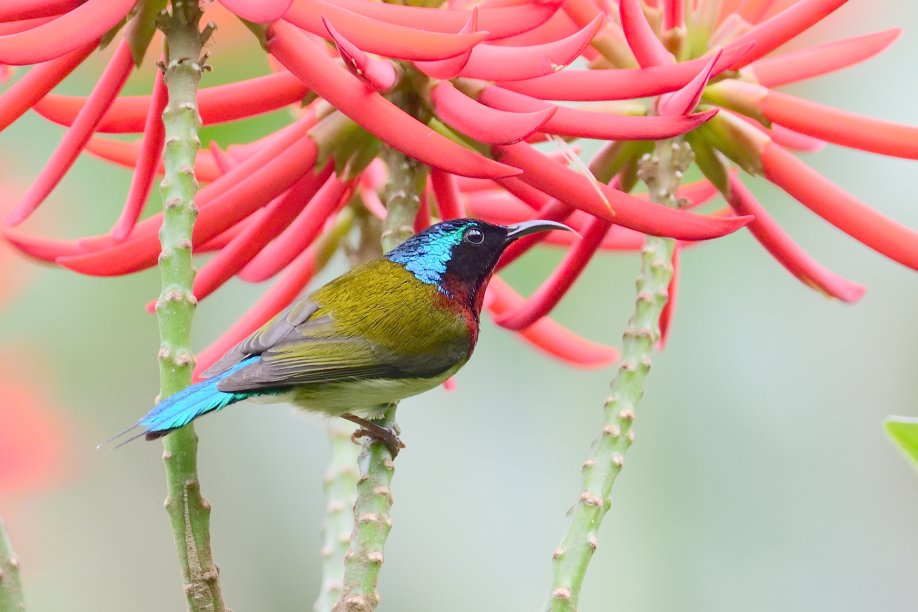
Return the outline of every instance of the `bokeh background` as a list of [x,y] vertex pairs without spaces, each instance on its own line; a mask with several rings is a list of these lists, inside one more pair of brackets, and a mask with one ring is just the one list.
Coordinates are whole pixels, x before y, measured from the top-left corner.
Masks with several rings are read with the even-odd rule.
[[[866,297],[854,307],[830,301],[798,284],[744,232],[685,252],[674,330],[665,352],[657,357],[637,419],[637,443],[628,454],[587,580],[581,609],[700,612],[797,610],[912,611],[918,596],[918,476],[884,437],[880,422],[886,414],[918,415],[918,276],[843,236],[762,180],[753,189],[784,227],[830,267],[868,286]],[[97,442],[133,423],[150,406],[157,389],[157,322],[142,306],[159,291],[156,270],[117,279],[89,278],[27,262],[0,245],[0,503],[21,561],[30,611],[157,611],[185,609],[166,513],[160,444],[139,441],[112,453],[94,450]],[[540,354],[486,321],[475,357],[457,378],[456,391],[437,390],[404,402],[399,417],[408,447],[396,464],[394,523],[381,582],[381,612],[435,610],[442,612],[541,610],[548,592],[551,553],[579,487],[579,468],[596,433],[611,371],[576,371]],[[287,407],[244,404],[198,422],[202,486],[213,507],[213,541],[228,604],[237,611],[309,610],[318,588],[322,479],[328,449],[322,420],[293,416]],[[908,0],[853,0],[806,37],[820,42],[899,25],[906,33],[891,50],[866,64],[792,88],[793,94],[903,123],[918,124],[918,5]],[[31,223],[34,231],[65,237],[106,231],[117,215],[129,184],[129,174],[85,155]],[[843,187],[912,227],[918,227],[918,164],[830,147],[807,160]],[[616,345],[631,309],[636,256],[599,256],[554,316],[590,338]],[[63,131],[32,114],[0,135],[0,207],[11,207],[49,155]],[[200,305],[195,320],[195,347],[202,348],[243,312],[263,288],[234,282]],[[264,59],[249,40],[229,26],[218,33],[207,85],[265,71]],[[547,247],[512,266],[504,277],[524,293],[533,290],[562,255]],[[251,139],[287,121],[282,112],[238,125],[232,141]],[[64,84],[62,92],[86,94],[103,63],[97,59]],[[205,138],[229,143],[227,128],[206,129]],[[148,77],[133,78],[125,93],[141,93]],[[318,281],[327,280],[345,268],[340,258]]]

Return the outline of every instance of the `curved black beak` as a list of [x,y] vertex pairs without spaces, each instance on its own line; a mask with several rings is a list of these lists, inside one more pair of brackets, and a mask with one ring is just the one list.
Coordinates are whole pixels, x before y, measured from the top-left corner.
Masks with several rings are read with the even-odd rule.
[[508,232],[505,241],[506,245],[520,238],[531,234],[555,230],[567,231],[577,233],[573,229],[566,225],[558,222],[545,220],[531,220],[507,226]]

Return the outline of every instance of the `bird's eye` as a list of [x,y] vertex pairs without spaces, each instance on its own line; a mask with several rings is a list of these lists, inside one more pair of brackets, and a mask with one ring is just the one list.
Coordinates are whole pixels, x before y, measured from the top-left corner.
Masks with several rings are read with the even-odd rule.
[[471,228],[465,233],[464,237],[465,241],[475,245],[478,245],[482,243],[484,239],[484,233],[479,229],[475,228]]

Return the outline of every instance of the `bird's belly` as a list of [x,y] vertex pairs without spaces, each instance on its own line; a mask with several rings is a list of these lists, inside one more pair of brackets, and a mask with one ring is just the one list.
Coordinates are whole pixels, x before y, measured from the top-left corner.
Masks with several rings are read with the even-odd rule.
[[370,412],[376,413],[380,407],[423,392],[431,389],[442,383],[459,369],[458,366],[440,375],[429,378],[375,379],[305,385],[293,388],[284,398],[298,407],[310,411],[315,411],[337,416],[346,413],[355,413],[365,416]]

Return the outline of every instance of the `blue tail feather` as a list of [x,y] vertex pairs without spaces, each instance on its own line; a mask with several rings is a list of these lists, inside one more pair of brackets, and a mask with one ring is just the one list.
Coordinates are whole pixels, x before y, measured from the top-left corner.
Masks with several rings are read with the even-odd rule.
[[187,424],[204,414],[222,409],[229,405],[258,394],[254,393],[222,392],[217,387],[220,381],[242,368],[252,364],[260,357],[249,357],[219,375],[186,388],[161,401],[140,420],[138,425],[145,429],[144,434],[147,439],[155,439]]

